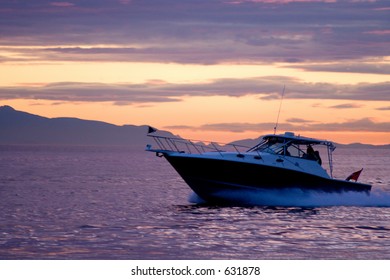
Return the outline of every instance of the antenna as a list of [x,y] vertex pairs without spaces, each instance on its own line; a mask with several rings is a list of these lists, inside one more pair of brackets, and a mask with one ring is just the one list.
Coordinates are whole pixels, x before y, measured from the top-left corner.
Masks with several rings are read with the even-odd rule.
[[279,122],[279,118],[281,110],[283,100],[285,91],[285,85],[284,85],[281,98],[279,109],[276,122],[274,129],[274,136],[276,133],[277,127]]

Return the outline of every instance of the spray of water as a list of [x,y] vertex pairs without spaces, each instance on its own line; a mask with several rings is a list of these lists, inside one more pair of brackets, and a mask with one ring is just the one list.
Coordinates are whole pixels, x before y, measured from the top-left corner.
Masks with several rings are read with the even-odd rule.
[[[390,207],[390,192],[380,189],[372,190],[370,193],[358,192],[324,193],[325,192],[310,191],[298,189],[284,189],[282,190],[260,190],[254,191],[230,192],[226,191],[218,193],[218,196],[233,205],[268,206],[286,206],[309,207],[345,206],[379,207]],[[192,193],[189,198],[189,202],[200,204],[206,202],[194,193]]]

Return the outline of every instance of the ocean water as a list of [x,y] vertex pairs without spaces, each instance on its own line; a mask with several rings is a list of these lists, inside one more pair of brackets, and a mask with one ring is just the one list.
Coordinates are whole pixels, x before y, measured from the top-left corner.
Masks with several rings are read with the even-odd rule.
[[361,150],[337,149],[334,155],[336,177],[343,178],[364,166],[360,180],[374,185],[370,195],[351,193],[341,194],[328,194],[293,192],[281,195],[276,193],[252,194],[253,206],[220,207],[200,204],[198,199],[165,160],[147,152],[122,147],[0,146],[0,259],[207,259],[390,259],[390,151],[374,149]]

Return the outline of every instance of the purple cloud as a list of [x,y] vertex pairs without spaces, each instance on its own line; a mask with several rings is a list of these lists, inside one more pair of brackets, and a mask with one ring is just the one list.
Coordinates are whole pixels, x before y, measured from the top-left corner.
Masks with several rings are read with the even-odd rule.
[[[286,131],[297,131],[301,132],[310,131],[335,131],[368,132],[390,132],[390,122],[376,122],[368,118],[362,118],[364,119],[353,120],[336,123],[302,123],[298,124],[288,123],[280,123],[279,127]],[[165,129],[187,129],[192,130],[215,131],[224,131],[237,133],[248,132],[270,131],[274,127],[274,123],[216,123],[212,124],[206,124],[199,126],[192,127],[188,126],[166,126]]]
[[363,107],[363,105],[354,103],[345,103],[343,104],[335,105],[328,108],[341,109],[352,109],[359,108]]
[[308,120],[299,118],[290,118],[286,120],[289,123],[313,123],[313,121],[312,120]]
[[298,67],[305,70],[308,71],[334,72],[360,73],[366,73],[377,74],[390,75],[390,64],[381,64],[380,61],[374,60],[376,61],[350,62],[335,62],[324,64],[301,64],[298,66],[297,65],[291,66],[287,66],[290,68],[294,68]]
[[385,111],[390,110],[390,106],[386,106],[388,107],[380,107],[375,110],[381,110]]
[[70,2],[50,2],[50,4],[49,5],[57,7],[71,7],[75,6],[75,4]]
[[[369,84],[363,83],[355,85],[343,84],[315,83],[308,83],[294,78],[270,76],[266,77],[239,79],[218,79],[202,84],[197,83],[179,84],[168,83],[161,81],[151,81],[140,84],[113,84],[91,83],[80,83],[64,82],[32,87],[30,85],[14,87],[0,87],[0,99],[37,99],[59,101],[77,101],[100,102],[106,101],[121,105],[126,104],[139,104],[165,102],[179,102],[187,96],[219,96],[240,97],[250,95],[257,96],[262,99],[279,99],[282,85],[286,86],[285,98],[300,99],[318,99],[367,100],[390,101],[388,90],[390,86],[390,82]],[[357,108],[353,103],[337,105],[343,108]]]
[[[235,62],[256,63],[291,62],[317,62],[375,58],[387,56],[389,47],[388,19],[389,15],[387,0],[367,1],[270,1],[247,1],[191,0],[184,1],[170,0],[150,1],[146,0],[120,1],[89,0],[75,1],[48,1],[44,0],[24,1],[3,0],[0,5],[0,45],[41,46],[38,50],[25,49],[25,53],[34,52],[38,53],[40,59],[60,59],[62,54],[66,60],[109,60],[112,54],[112,60],[170,62],[209,64]],[[114,44],[120,48],[94,48],[98,44]],[[44,48],[53,45],[71,46],[68,48]],[[358,64],[352,64],[353,71],[361,71]],[[91,48],[73,48],[81,45],[91,45]],[[376,71],[371,64],[364,71]],[[136,48],[127,48],[130,44],[140,46]]]

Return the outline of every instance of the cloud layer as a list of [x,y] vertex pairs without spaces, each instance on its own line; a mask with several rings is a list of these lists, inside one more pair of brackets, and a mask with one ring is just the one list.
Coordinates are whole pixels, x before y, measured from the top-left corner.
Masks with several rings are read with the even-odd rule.
[[[292,121],[287,123],[280,123],[279,127],[286,131],[297,131],[301,132],[326,131],[341,132],[345,131],[356,132],[390,132],[390,122],[376,122],[368,118],[364,118],[362,119],[344,122],[330,123],[319,123],[308,121],[302,122],[304,121],[296,122]],[[211,131],[221,131],[237,133],[248,132],[270,131],[275,125],[274,123],[216,123],[212,124],[205,124],[197,127],[191,126],[165,126],[166,129],[177,129],[184,130],[182,129]]]
[[[389,56],[389,4],[387,0],[366,1],[344,0],[333,1],[303,0],[275,0],[253,1],[211,0],[188,0],[184,1],[170,0],[127,0],[110,1],[100,0],[54,1],[41,0],[25,1],[3,0],[0,5],[0,46],[19,46],[23,48],[8,50],[14,52],[13,56],[0,56],[0,62],[14,59],[25,60],[79,60],[172,62],[206,64],[239,62],[243,63],[304,62],[317,62],[361,59],[367,62],[363,65],[351,63],[349,72],[364,71],[389,72],[388,65],[376,70],[371,59]],[[325,69],[332,71],[345,71],[341,67],[331,66],[310,66],[310,69]]]
[[[262,99],[276,99],[281,97],[282,84],[286,86],[285,98],[298,99],[304,99],[365,100],[390,101],[390,96],[389,92],[390,82],[378,83],[361,83],[356,85],[321,83],[308,83],[294,78],[270,76],[244,79],[218,79],[205,83],[172,84],[161,81],[152,81],[141,84],[113,84],[91,83],[75,83],[67,82],[50,84],[43,86],[0,87],[0,99],[37,99],[61,101],[112,102],[119,105],[152,103],[180,101],[188,96],[197,97],[217,96],[240,97],[250,95],[255,95]],[[344,103],[333,108],[356,108],[362,106],[354,103]]]

